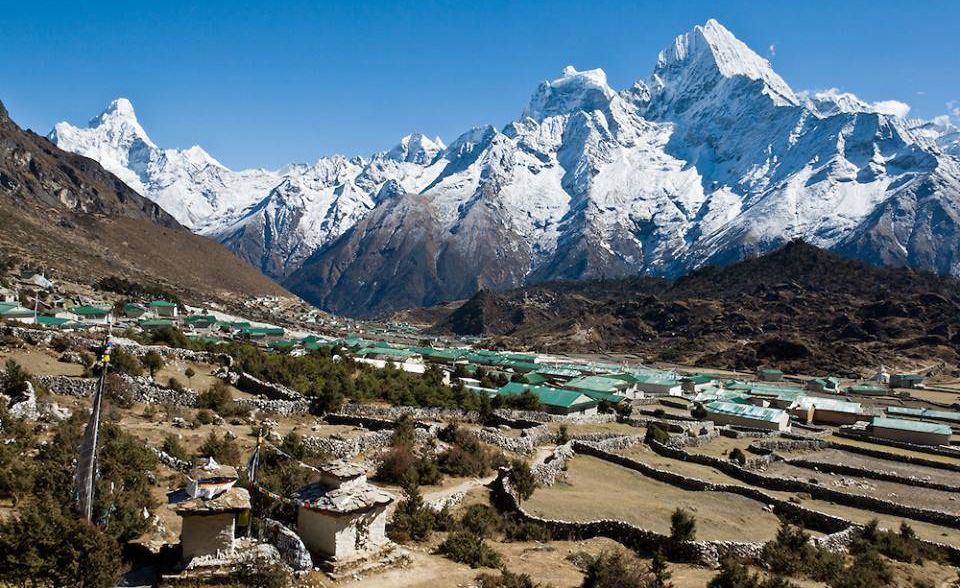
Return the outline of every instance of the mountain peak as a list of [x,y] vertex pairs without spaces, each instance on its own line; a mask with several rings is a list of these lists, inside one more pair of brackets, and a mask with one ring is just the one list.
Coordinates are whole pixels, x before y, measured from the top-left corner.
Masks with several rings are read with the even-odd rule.
[[566,114],[579,110],[590,111],[605,108],[616,93],[608,84],[605,72],[600,68],[578,72],[573,66],[568,66],[563,69],[561,77],[554,80],[542,82],[535,91],[523,115],[539,121],[551,116]]
[[438,154],[446,148],[442,140],[438,137],[431,139],[421,133],[414,133],[404,136],[400,141],[400,143],[387,153],[387,157],[394,160],[411,163],[424,164],[432,162]]
[[749,79],[763,82],[767,94],[779,105],[797,105],[799,101],[790,87],[772,68],[769,62],[747,46],[716,20],[710,19],[703,25],[696,25],[692,31],[679,35],[670,47],[660,51],[650,86],[659,91],[671,86],[685,87],[699,85],[718,76],[724,78],[745,77]]
[[117,120],[126,121],[139,124],[132,104],[128,98],[120,97],[111,102],[105,110],[101,114],[90,121],[89,126],[92,128],[98,126],[104,122],[110,120]]

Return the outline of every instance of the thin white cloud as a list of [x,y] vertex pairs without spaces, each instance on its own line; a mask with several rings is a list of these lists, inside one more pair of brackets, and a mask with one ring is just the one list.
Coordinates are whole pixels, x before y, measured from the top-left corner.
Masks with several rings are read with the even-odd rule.
[[776,48],[775,44],[770,44],[768,50],[769,54],[772,58],[776,56]]
[[951,116],[960,118],[960,106],[957,101],[953,100],[947,102],[946,105],[948,112]]
[[903,102],[895,100],[886,100],[872,103],[872,107],[875,112],[895,116],[901,118],[905,118],[910,111],[911,107],[907,104]]

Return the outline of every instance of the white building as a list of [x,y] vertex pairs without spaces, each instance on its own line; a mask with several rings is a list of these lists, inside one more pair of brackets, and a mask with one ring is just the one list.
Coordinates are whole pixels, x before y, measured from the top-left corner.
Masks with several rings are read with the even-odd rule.
[[235,468],[218,464],[210,457],[207,464],[194,470],[186,488],[171,496],[171,503],[174,510],[182,519],[181,542],[181,560],[188,562],[196,557],[211,556],[217,558],[230,558],[234,553],[236,530],[238,518],[247,517],[250,509],[250,497],[246,489],[235,487],[237,473]]
[[713,421],[718,425],[729,425],[778,431],[790,431],[790,415],[784,410],[734,402],[714,401],[703,405],[707,413],[707,418]]
[[365,470],[362,466],[344,461],[338,461],[321,467],[321,479],[298,492],[295,498],[301,505],[298,510],[297,527],[298,533],[309,550],[327,560],[334,567],[381,553],[386,548],[391,545],[386,535],[387,506],[396,499],[393,495],[367,482]]

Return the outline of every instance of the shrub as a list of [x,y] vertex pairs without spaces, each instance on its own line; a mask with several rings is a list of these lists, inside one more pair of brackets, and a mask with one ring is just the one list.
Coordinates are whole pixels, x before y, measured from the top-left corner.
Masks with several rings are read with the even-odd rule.
[[456,562],[466,564],[473,568],[482,567],[499,567],[503,564],[500,555],[495,551],[479,536],[463,531],[457,531],[450,534],[438,547],[438,553]]
[[507,570],[503,570],[501,574],[497,575],[489,574],[481,574],[476,577],[476,582],[479,588],[537,588],[538,584],[534,583],[531,577],[526,574],[515,574]]
[[532,521],[523,520],[512,517],[507,517],[503,523],[503,530],[504,536],[507,541],[516,541],[520,542],[531,541],[546,542],[552,539],[549,529],[543,525]]
[[219,414],[226,409],[233,400],[231,390],[223,381],[216,381],[211,387],[198,395],[196,407],[212,410]]
[[168,380],[168,388],[176,392],[181,392],[185,391],[183,384],[175,377],[171,376]]
[[557,444],[561,445],[565,444],[570,441],[568,426],[565,424],[560,424],[558,432]]
[[177,437],[171,434],[167,434],[164,439],[161,449],[170,456],[183,460],[188,460],[189,456],[187,451],[180,442]]
[[664,426],[658,423],[651,423],[647,429],[645,435],[645,442],[650,443],[650,441],[655,441],[662,444],[669,442],[670,436],[668,432]]
[[737,463],[742,466],[745,465],[747,458],[744,452],[739,448],[734,448],[729,454],[728,459]]
[[670,536],[671,540],[678,542],[689,541],[694,541],[696,533],[696,521],[694,516],[688,511],[678,507],[671,515],[671,527]]
[[202,409],[197,412],[195,420],[198,425],[207,425],[212,424],[214,420],[212,412],[206,409]]
[[696,403],[691,409],[691,416],[696,419],[701,420],[705,419],[707,416],[707,412],[701,403]]
[[467,431],[457,430],[454,435],[453,446],[438,457],[437,464],[442,473],[454,476],[475,477],[481,477],[489,474],[492,470],[503,462],[502,454],[481,443],[474,435]]
[[871,588],[888,584],[893,580],[893,575],[888,564],[882,559],[877,550],[871,547],[864,548],[860,547],[856,552],[853,563],[839,574],[836,578],[831,581],[831,588]]
[[492,508],[488,506],[480,504],[475,504],[469,506],[463,514],[459,525],[462,530],[477,536],[487,538],[492,537],[500,531],[502,526],[502,520],[499,514]]
[[198,450],[197,458],[212,457],[219,463],[236,466],[240,464],[241,458],[241,453],[239,447],[234,440],[224,436],[219,438],[215,431],[211,431],[208,436]]
[[19,363],[12,359],[8,359],[5,364],[3,373],[0,377],[0,391],[7,396],[15,397],[24,390],[26,383],[32,377]]
[[143,368],[139,360],[132,354],[119,347],[113,347],[110,353],[110,370],[133,377],[142,375]]
[[495,400],[500,399],[503,407],[508,409],[526,411],[539,411],[543,408],[539,398],[534,392],[527,390],[518,395],[500,396],[495,397]]
[[85,521],[79,519],[71,512],[66,512],[54,501],[46,500],[34,503],[20,510],[18,514],[0,521],[0,581],[6,585],[29,586],[81,586],[94,588],[114,586],[120,574],[121,554],[118,544],[107,535]]
[[294,577],[289,568],[281,561],[253,554],[243,558],[236,566],[233,577],[240,585],[246,588],[286,588],[294,586]]
[[837,576],[843,569],[843,557],[816,547],[810,541],[810,535],[800,528],[792,526],[785,521],[781,521],[776,538],[765,544],[761,553],[761,559],[773,572],[789,576],[802,575],[814,580],[826,582]]
[[939,549],[925,544],[918,539],[910,524],[902,522],[899,531],[879,530],[879,522],[875,519],[854,532],[851,551],[855,553],[875,549],[881,554],[898,561],[921,564],[926,560],[943,561],[946,557]]
[[142,365],[148,370],[151,378],[153,378],[158,370],[162,369],[165,363],[163,357],[157,352],[153,350],[149,350],[143,357],[141,361]]
[[59,353],[64,353],[72,347],[71,343],[69,339],[61,335],[57,335],[52,338],[50,342],[50,348]]
[[643,563],[633,554],[621,549],[605,551],[589,561],[586,570],[586,576],[581,584],[582,588],[647,588],[651,586],[652,576]]
[[387,527],[387,534],[397,542],[416,541],[425,541],[433,531],[436,521],[436,516],[434,512],[424,505],[419,489],[415,482],[408,482],[404,489],[405,498],[398,505],[390,522]]
[[192,379],[196,374],[195,370],[191,367],[188,366],[185,370],[184,372],[184,376],[188,379],[188,385],[192,385]]
[[511,460],[511,462],[507,477],[511,487],[516,493],[518,501],[526,500],[531,497],[536,487],[536,481],[531,471],[530,467],[525,461],[518,459]]

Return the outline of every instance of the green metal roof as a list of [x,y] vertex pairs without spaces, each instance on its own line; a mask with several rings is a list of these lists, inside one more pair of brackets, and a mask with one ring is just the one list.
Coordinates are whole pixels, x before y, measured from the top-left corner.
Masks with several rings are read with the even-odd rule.
[[408,358],[417,355],[417,354],[405,349],[399,349],[388,347],[366,347],[358,350],[353,354],[359,357],[364,357],[368,355],[380,355],[401,358]]
[[6,305],[5,303],[4,308],[0,308],[0,316],[7,318],[30,318],[34,316],[35,312],[31,309],[17,305]]
[[290,349],[296,347],[299,343],[298,341],[282,339],[268,343],[268,348],[281,349]]
[[622,380],[610,377],[597,375],[585,376],[572,379],[564,384],[565,388],[587,392],[588,391],[609,393],[622,388],[626,387],[630,384]]
[[948,425],[921,421],[883,417],[874,417],[871,425],[874,427],[893,429],[914,432],[952,435],[952,430]]
[[887,414],[943,420],[960,423],[960,412],[918,408],[891,406],[886,408]]
[[175,323],[171,320],[167,319],[148,319],[146,320],[142,320],[138,323],[140,327],[145,329],[152,328],[156,328],[173,327]]
[[82,305],[71,308],[71,312],[80,316],[104,316],[111,313],[112,309],[111,307],[91,305]]
[[123,306],[123,311],[126,313],[137,311],[146,312],[147,308],[140,304],[136,303],[125,303]]
[[149,306],[154,308],[159,307],[177,307],[177,304],[175,303],[164,300],[154,300],[149,303]]
[[862,412],[862,408],[860,402],[852,402],[835,398],[829,398],[808,396],[799,400],[799,406],[805,409],[813,405],[816,410],[820,410],[858,414]]
[[190,315],[184,318],[187,323],[202,322],[207,322],[211,323],[216,322],[217,318],[213,315],[206,315],[198,314],[196,315]]
[[37,324],[48,326],[59,327],[70,321],[68,319],[64,318],[39,315],[36,319]]
[[[598,403],[581,392],[538,386],[532,386],[516,382],[510,382],[499,389],[498,394],[505,395],[519,395],[528,391],[534,393],[544,405],[568,409],[573,408],[588,408]],[[590,400],[583,400],[585,396]]]
[[750,395],[756,396],[769,397],[773,396],[784,400],[797,401],[806,396],[806,392],[802,389],[794,387],[787,387],[770,384],[755,382],[743,382],[735,381],[731,383],[729,381],[725,387],[732,390],[738,390],[743,391]]
[[783,419],[786,414],[783,410],[733,402],[715,401],[703,405],[708,412],[770,422],[777,422]]
[[537,385],[545,382],[548,380],[544,376],[537,372],[529,372],[523,376],[524,381],[529,384]]
[[249,326],[241,328],[241,333],[247,335],[255,336],[260,335],[278,335],[282,336],[286,331],[281,327],[253,327]]

